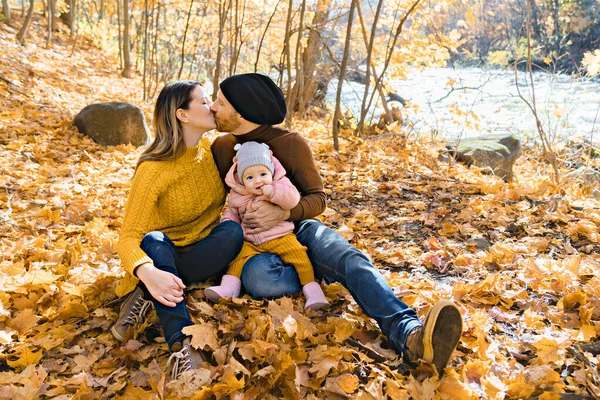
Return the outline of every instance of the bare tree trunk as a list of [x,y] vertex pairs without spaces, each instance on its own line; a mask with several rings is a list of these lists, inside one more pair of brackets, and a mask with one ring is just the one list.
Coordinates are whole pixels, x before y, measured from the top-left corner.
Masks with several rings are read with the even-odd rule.
[[299,117],[303,116],[306,110],[307,103],[314,98],[318,87],[318,82],[314,79],[314,75],[318,59],[321,41],[322,32],[324,28],[324,24],[328,17],[329,13],[330,0],[319,0],[317,4],[314,16],[310,26],[310,30],[306,48],[304,50],[302,58],[302,78],[296,77],[296,81],[295,85],[299,85],[299,82],[303,82],[302,91],[298,90],[295,104],[288,104],[288,110],[296,110]]
[[148,85],[147,81],[148,73],[147,69],[148,61],[148,25],[149,25],[148,21],[149,17],[148,0],[145,0],[144,3],[144,32],[143,55],[143,65],[142,63],[143,71],[143,98],[144,102],[147,98],[148,90]]
[[213,78],[213,87],[214,89],[212,97],[214,102],[216,99],[220,77],[221,69],[221,64],[223,53],[223,39],[225,24],[227,16],[227,2],[222,0],[219,4],[219,23],[218,40],[217,55],[215,63],[215,68]]
[[234,52],[232,55],[233,59],[231,65],[233,66],[231,74],[236,74],[238,64],[242,48],[244,44],[245,40],[242,36],[242,29],[244,25],[245,21],[246,9],[246,0],[242,0],[241,13],[241,17],[238,18],[238,15],[236,11],[236,30],[238,39],[236,39],[236,47]]
[[[363,34],[363,37],[367,51],[366,64],[366,69],[365,88],[361,106],[360,119],[356,129],[355,134],[361,132],[363,128],[366,115],[368,111],[366,107],[371,77],[371,68],[373,69],[373,73],[376,77],[376,71],[375,66],[371,64],[373,48],[375,34],[383,3],[383,0],[379,0],[371,29],[369,40],[367,42],[367,35],[360,5],[360,1],[356,6]],[[379,86],[382,101],[386,115],[386,119],[391,120],[391,112],[387,106],[387,102],[381,86]]]
[[160,0],[159,1],[157,7],[157,12],[155,20],[154,39],[151,58],[153,67],[155,72],[154,77],[154,90],[152,94],[147,97],[153,98],[158,88],[159,78],[159,65],[157,57],[158,46],[159,24],[161,14],[160,12],[161,8],[161,4]]
[[275,15],[279,5],[281,2],[281,0],[279,0],[274,9],[266,25],[260,40],[254,65],[254,70],[255,74],[257,72],[260,55],[264,39],[271,23]]
[[229,75],[233,75],[234,71],[234,66],[236,62],[236,58],[235,55],[237,51],[239,38],[239,23],[238,19],[239,11],[239,0],[231,0],[233,6],[231,9],[231,15],[230,24],[232,28],[233,33],[233,37],[230,41],[230,55],[229,66],[228,71]]
[[11,11],[10,6],[8,2],[8,0],[2,0],[2,13],[4,16],[6,24],[10,26],[11,20]]
[[48,33],[46,45],[47,49],[52,41],[53,31],[55,30],[56,24],[55,20],[56,16],[56,0],[48,0]]
[[397,27],[393,37],[392,42],[388,47],[385,60],[383,69],[381,73],[377,79],[375,85],[375,89],[371,96],[368,104],[366,109],[370,109],[373,100],[376,92],[378,88],[382,83],[383,78],[389,65],[394,49],[395,49],[397,40],[401,32],[404,24],[408,18],[415,10],[421,1],[422,0],[416,0],[402,18],[399,23]]
[[127,0],[123,0],[123,19],[124,23],[123,34],[123,57],[124,67],[122,72],[122,76],[126,78],[132,78],[133,74],[131,61],[130,36],[129,4]]
[[340,71],[336,96],[335,110],[333,120],[333,136],[334,148],[337,152],[339,149],[339,142],[338,135],[339,125],[338,121],[340,118],[341,111],[340,107],[342,87],[345,79],[345,72],[346,70],[348,57],[351,45],[351,40],[352,28],[354,13],[358,0],[352,0],[349,13],[344,49],[344,51],[340,67]]
[[280,58],[279,71],[279,75],[278,84],[280,87],[283,85],[283,81],[284,69],[286,70],[288,75],[287,86],[287,94],[290,90],[291,80],[291,76],[290,43],[289,44],[291,33],[290,34],[291,26],[292,15],[293,5],[293,0],[288,0],[288,10],[286,20],[284,39],[284,47]]
[[119,69],[123,69],[123,42],[121,29],[121,1],[123,0],[116,0],[117,6],[117,12],[118,34],[118,40],[119,56],[118,54],[119,60]]
[[531,111],[536,121],[536,125],[542,145],[543,154],[545,159],[552,166],[554,173],[554,182],[559,186],[560,179],[557,156],[538,116],[533,73],[532,69],[531,48],[531,31],[530,16],[531,10],[529,2],[527,8],[526,30],[527,36],[527,55],[526,72],[528,73],[531,87],[531,102],[526,99],[521,93],[518,83],[518,71],[517,67],[518,63],[518,59],[514,62],[515,83],[518,94]]
[[541,34],[540,26],[539,21],[539,17],[538,15],[539,13],[535,0],[526,0],[528,1],[531,12],[531,21],[533,33],[535,34],[536,39],[539,39]]
[[[288,104],[296,104],[296,100],[298,96],[298,93],[302,91],[304,87],[304,83],[302,71],[302,60],[300,56],[300,50],[302,46],[302,41],[304,26],[303,24],[306,7],[306,0],[303,0],[301,6],[295,53],[295,67],[296,71],[295,78],[295,83],[291,91],[287,93],[287,98]],[[286,126],[290,129],[293,115],[295,114],[293,109],[288,111],[286,118]]]
[[553,32],[552,37],[554,49],[558,57],[560,48],[560,39],[561,33],[560,35],[559,16],[559,11],[560,5],[559,0],[553,0],[552,5],[553,3]]
[[30,0],[30,4],[27,13],[27,15],[23,24],[16,37],[17,41],[20,45],[24,45],[24,39],[31,22],[33,13],[35,0]]
[[190,0],[190,8],[189,6],[187,17],[186,24],[182,41],[181,57],[181,61],[180,68],[178,74],[178,79],[181,79],[181,75],[184,67],[185,57],[185,47],[189,25],[190,20],[191,16],[191,13],[194,2],[194,0]]

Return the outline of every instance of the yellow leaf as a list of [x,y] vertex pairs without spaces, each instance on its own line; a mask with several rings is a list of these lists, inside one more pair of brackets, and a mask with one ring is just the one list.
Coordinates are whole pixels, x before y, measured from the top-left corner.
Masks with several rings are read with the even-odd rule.
[[469,388],[469,385],[467,381],[463,381],[456,371],[457,370],[452,369],[448,369],[438,389],[439,393],[443,393],[448,394],[449,398],[464,399],[478,399],[479,397],[473,390]]
[[35,313],[32,309],[26,309],[16,314],[18,315],[6,324],[11,328],[15,330],[20,334],[24,334],[28,332],[34,326],[35,326],[40,318]]
[[582,62],[587,71],[589,76],[594,76],[600,73],[600,49],[590,52],[585,53]]
[[542,339],[534,344],[534,346],[538,351],[538,356],[543,364],[551,363],[555,363],[564,360],[563,355],[558,353],[561,349],[560,344],[556,340],[543,337]]
[[317,378],[321,378],[328,375],[330,370],[338,366],[339,360],[333,357],[327,357],[311,368],[310,368],[309,372],[317,372]]
[[350,374],[344,374],[339,377],[337,382],[341,389],[346,393],[351,394],[349,393],[354,393],[358,387],[359,383],[358,377],[354,375]]
[[220,348],[218,341],[217,334],[217,330],[212,326],[207,324],[197,325],[199,324],[185,327],[182,330],[184,334],[192,336],[191,344],[194,348],[199,349],[204,349],[208,345],[211,349],[216,350]]
[[474,16],[473,8],[471,7],[469,7],[467,11],[465,16],[467,21],[469,25],[473,25],[475,21]]
[[33,352],[27,347],[20,353],[20,358],[15,361],[7,360],[7,362],[12,368],[25,367],[32,365],[37,365],[43,356],[43,350],[39,350],[38,352]]
[[61,312],[57,315],[57,319],[67,320],[71,318],[83,318],[88,316],[89,312],[87,306],[78,300],[74,301],[70,301]]
[[322,390],[328,392],[335,393],[341,395],[345,397],[349,394],[354,393],[358,387],[359,383],[358,377],[354,375],[346,373],[340,376],[327,378],[326,383]]

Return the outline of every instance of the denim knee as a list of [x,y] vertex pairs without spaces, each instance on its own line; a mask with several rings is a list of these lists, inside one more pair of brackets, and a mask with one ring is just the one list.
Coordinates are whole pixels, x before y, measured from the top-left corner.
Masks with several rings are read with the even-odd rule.
[[164,233],[157,231],[152,231],[144,236],[141,242],[140,247],[155,263],[159,259],[164,258],[166,252],[172,254],[175,248],[175,246],[171,240]]
[[222,222],[218,224],[216,228],[223,229],[223,234],[225,234],[229,241],[233,244],[239,249],[237,252],[238,254],[241,250],[244,240],[244,233],[242,228],[240,224],[234,221],[227,220]]
[[277,298],[282,296],[296,293],[301,290],[301,285],[296,270],[291,266],[284,264],[280,257],[270,253],[264,253],[252,257],[243,267],[241,279],[246,292],[253,298]]

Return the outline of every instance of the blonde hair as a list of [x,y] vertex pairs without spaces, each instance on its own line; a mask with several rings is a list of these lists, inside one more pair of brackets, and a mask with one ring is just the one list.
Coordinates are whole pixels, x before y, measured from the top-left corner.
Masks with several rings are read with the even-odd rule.
[[196,87],[201,86],[198,81],[184,80],[170,83],[163,87],[157,99],[154,110],[153,119],[153,124],[155,136],[154,140],[144,151],[138,160],[136,166],[136,170],[143,161],[154,161],[171,160],[176,159],[184,153],[185,147],[181,122],[177,117],[176,113],[178,109],[188,109],[190,103],[193,98],[193,93]]

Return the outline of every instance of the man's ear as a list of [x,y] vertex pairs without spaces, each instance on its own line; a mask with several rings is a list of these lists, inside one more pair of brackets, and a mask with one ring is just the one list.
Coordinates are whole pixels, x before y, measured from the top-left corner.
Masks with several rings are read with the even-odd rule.
[[234,156],[233,161],[233,163],[237,163],[238,159],[237,160],[237,156]]
[[188,118],[184,110],[182,109],[177,109],[176,112],[176,116],[181,122],[186,123],[188,122]]

